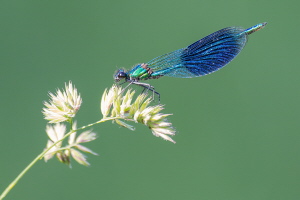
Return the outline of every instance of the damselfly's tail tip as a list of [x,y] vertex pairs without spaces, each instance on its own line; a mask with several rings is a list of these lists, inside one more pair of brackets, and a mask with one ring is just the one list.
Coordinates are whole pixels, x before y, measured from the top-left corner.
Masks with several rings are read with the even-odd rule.
[[265,26],[267,23],[268,22],[265,22],[261,23]]
[[262,28],[266,26],[267,24],[267,22],[263,22],[262,24],[261,22],[261,26]]
[[263,23],[258,24],[250,28],[245,30],[245,33],[248,35],[253,33],[257,31],[262,29],[263,28],[267,25],[267,22],[263,22]]

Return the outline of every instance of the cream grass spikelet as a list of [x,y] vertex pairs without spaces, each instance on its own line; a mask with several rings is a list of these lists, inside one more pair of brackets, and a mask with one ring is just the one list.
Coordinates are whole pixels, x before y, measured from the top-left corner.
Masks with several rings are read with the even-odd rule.
[[108,91],[108,93],[106,89],[102,97],[101,104],[101,110],[104,118],[109,116],[110,117],[118,117],[114,121],[121,126],[134,130],[134,127],[124,122],[123,120],[132,121],[146,125],[152,132],[156,136],[175,143],[175,142],[170,136],[175,135],[175,131],[171,123],[167,121],[166,117],[172,114],[166,114],[160,113],[164,108],[164,106],[160,104],[159,105],[151,106],[150,105],[152,98],[147,98],[147,94],[143,93],[139,95],[134,99],[135,90],[134,92],[129,88],[123,96],[124,92],[121,87],[114,85]]
[[49,102],[44,102],[44,106],[43,110],[44,118],[50,122],[48,123],[55,123],[67,121],[76,116],[75,115],[81,106],[82,100],[79,93],[78,95],[77,89],[73,86],[71,82],[69,82],[69,85],[65,84],[65,90],[62,91],[58,89],[56,93],[57,94],[49,93],[50,98]]
[[[44,155],[44,159],[46,162],[51,159],[55,154],[59,161],[70,166],[71,160],[71,156],[80,164],[87,166],[91,165],[87,161],[86,156],[82,153],[80,151],[88,153],[95,155],[99,155],[88,148],[82,145],[81,143],[85,143],[90,142],[96,139],[96,133],[89,130],[82,132],[76,139],[76,132],[71,133],[68,140],[68,145],[63,146],[61,141],[66,134],[66,125],[61,123],[57,123],[54,125],[47,125],[46,131],[49,139],[47,143],[46,149],[51,147],[54,143],[59,142],[54,146]],[[76,130],[76,122],[74,122],[71,130]]]

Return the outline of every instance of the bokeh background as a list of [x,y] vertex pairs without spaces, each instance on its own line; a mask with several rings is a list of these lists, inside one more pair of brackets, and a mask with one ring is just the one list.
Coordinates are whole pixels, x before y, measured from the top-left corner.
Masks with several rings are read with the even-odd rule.
[[196,199],[219,200],[300,200],[300,131],[299,104],[300,100],[299,79],[300,70],[299,63],[299,1],[233,0],[220,1],[202,0],[173,1],[161,0],[142,1],[132,0],[90,0],[86,1],[2,0],[0,4],[1,43],[0,52],[0,107],[1,132],[0,149],[0,186],[1,192],[31,160],[46,146],[45,122],[41,112],[43,101],[48,100],[48,91],[54,92],[70,80],[75,84],[83,98],[83,105],[77,116],[78,125],[85,125],[100,119],[99,102],[104,89],[113,85],[113,74],[120,66],[129,69],[135,64],[148,61],[157,56],[184,47],[213,32],[228,26],[242,26],[246,28],[265,21],[269,24],[262,30],[251,35],[245,48],[238,57],[222,70],[205,77],[190,79],[183,79],[166,77],[149,81],[161,94],[161,103],[166,106],[165,113],[174,113],[170,118],[177,131],[176,145],[153,136],[147,127],[137,124],[134,132],[108,122],[93,128],[99,139],[86,145],[100,155],[88,157],[91,167],[85,167],[73,162],[72,170],[54,159],[46,163],[40,161],[32,168],[5,199],[44,199],[103,199],[107,200],[124,199],[138,199],[149,200],[158,199],[191,200]]

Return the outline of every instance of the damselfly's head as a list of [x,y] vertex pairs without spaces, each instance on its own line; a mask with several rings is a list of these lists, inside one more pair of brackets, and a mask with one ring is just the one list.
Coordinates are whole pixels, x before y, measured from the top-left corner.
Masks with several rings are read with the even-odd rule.
[[114,78],[115,82],[118,82],[122,79],[127,79],[127,75],[123,69],[120,69],[115,73]]

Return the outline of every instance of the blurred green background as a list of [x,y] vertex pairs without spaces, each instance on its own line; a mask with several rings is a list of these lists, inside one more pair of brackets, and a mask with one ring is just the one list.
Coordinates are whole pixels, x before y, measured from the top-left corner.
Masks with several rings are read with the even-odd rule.
[[161,94],[161,103],[166,105],[165,113],[174,113],[170,118],[177,131],[174,144],[153,136],[148,128],[141,125],[133,132],[109,122],[92,128],[98,133],[98,139],[86,145],[100,155],[88,157],[91,167],[85,167],[73,162],[72,170],[54,159],[46,163],[39,161],[5,199],[96,199],[114,200],[119,199],[138,199],[149,200],[158,199],[191,200],[196,199],[219,200],[300,200],[300,131],[299,104],[300,100],[299,79],[300,68],[299,63],[299,1],[234,0],[218,1],[204,0],[170,1],[162,0],[142,1],[132,0],[98,1],[94,0],[84,1],[2,0],[0,4],[1,36],[0,82],[1,94],[0,186],[1,192],[31,160],[45,148],[47,138],[45,131],[46,122],[41,113],[43,101],[48,100],[48,91],[54,92],[71,79],[83,97],[83,104],[77,116],[79,127],[100,119],[99,102],[104,89],[113,85],[113,73],[120,67],[129,69],[135,64],[148,61],[157,56],[184,47],[213,32],[229,26],[242,26],[246,28],[265,21],[269,24],[262,30],[250,36],[248,43],[239,56],[222,70],[203,78],[185,79],[167,77],[149,81]]

